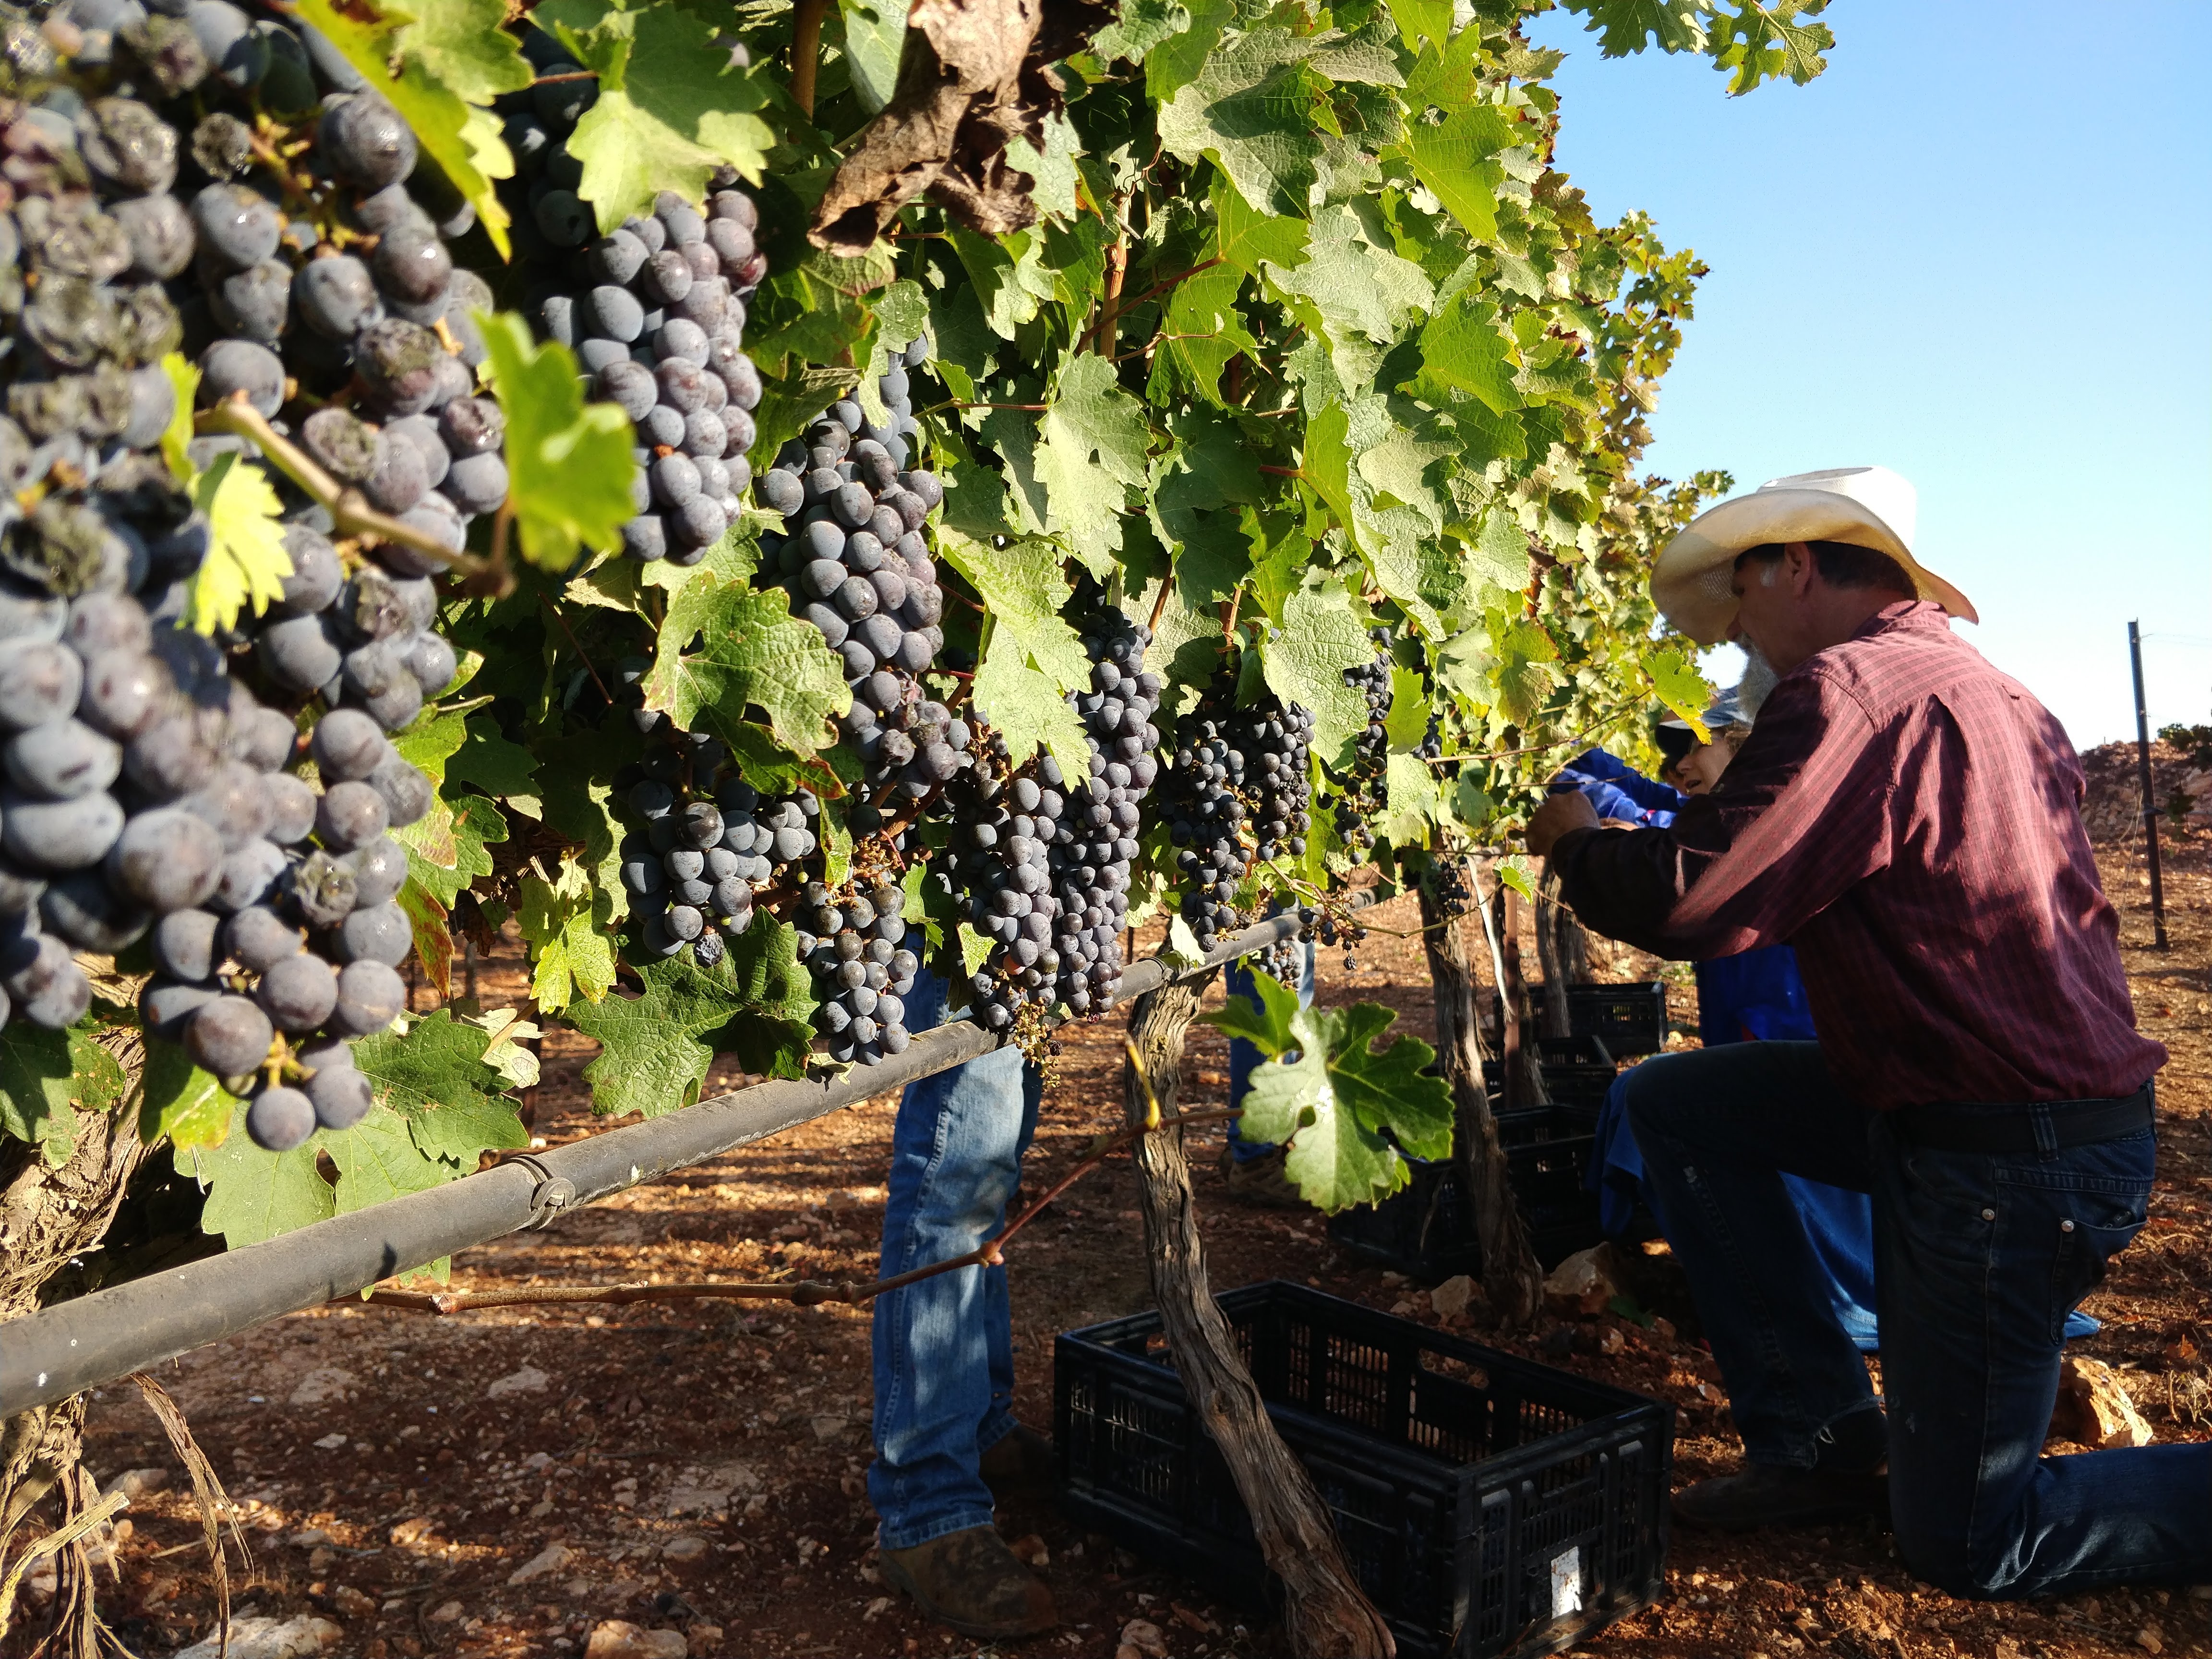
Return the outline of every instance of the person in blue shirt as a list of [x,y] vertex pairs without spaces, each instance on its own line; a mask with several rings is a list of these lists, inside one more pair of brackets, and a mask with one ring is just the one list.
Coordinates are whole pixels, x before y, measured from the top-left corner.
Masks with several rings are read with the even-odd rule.
[[[1650,779],[1600,748],[1580,756],[1554,779],[1551,789],[1579,788],[1603,817],[1638,827],[1665,827],[1690,795],[1705,793],[1715,785],[1749,726],[1741,689],[1723,695],[1703,716],[1711,740],[1702,743],[1686,720],[1668,719],[1654,732],[1673,782]],[[1707,1046],[1747,1041],[1810,1040],[1815,1034],[1791,947],[1778,944],[1696,963],[1701,1041]],[[1785,1179],[1804,1220],[1824,1275],[1816,1291],[1830,1298],[1844,1327],[1865,1352],[1875,1348],[1870,1200],[1865,1195],[1790,1176]],[[1601,1225],[1616,1237],[1629,1228],[1639,1200],[1647,1202],[1641,1158],[1623,1109],[1623,1087],[1616,1082],[1601,1109],[1589,1182],[1600,1194]]]

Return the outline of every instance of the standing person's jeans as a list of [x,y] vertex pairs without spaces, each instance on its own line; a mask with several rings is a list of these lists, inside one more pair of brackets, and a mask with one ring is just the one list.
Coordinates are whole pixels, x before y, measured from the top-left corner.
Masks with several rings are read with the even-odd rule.
[[[979,1474],[980,1455],[1012,1430],[1013,1355],[1006,1268],[971,1266],[920,1281],[877,1299],[872,1315],[875,1461],[868,1472],[869,1495],[880,1519],[880,1547],[897,1550],[993,1522],[993,1496]],[[974,1250],[1000,1230],[1036,1120],[1042,1085],[1017,1048],[1008,1048],[908,1085],[896,1121],[881,1256],[881,1275],[887,1278]],[[909,1028],[918,1031],[943,1023],[946,995],[945,982],[925,970],[906,1001]]]
[[[1230,1046],[1230,1086],[1228,1104],[1232,1108],[1241,1105],[1250,1085],[1250,1076],[1265,1058],[1253,1043],[1242,1038],[1232,1038]],[[1257,1002],[1249,963],[1254,959],[1244,957],[1227,965],[1224,988],[1227,995]],[[1316,948],[1310,939],[1300,942],[1300,967],[1297,991],[1299,1007],[1310,1007],[1315,990]],[[1263,1157],[1275,1149],[1273,1143],[1245,1140],[1239,1133],[1240,1120],[1229,1120],[1227,1139],[1231,1156],[1239,1162]]]
[[[1978,1597],[2065,1594],[2121,1582],[2212,1578],[2212,1445],[2176,1444],[2044,1459],[2040,1454],[2057,1396],[2065,1317],[2142,1224],[2155,1162],[2152,1132],[2047,1152],[1956,1152],[1915,1144],[1900,1121],[1856,1105],[1836,1085],[1814,1042],[1769,1041],[1654,1057],[1629,1073],[1627,1109],[1671,1247],[1685,1268],[1752,1463],[1811,1468],[1825,1430],[1874,1399],[1864,1363],[1826,1298],[1807,1293],[1818,1275],[1803,1223],[1780,1177],[1784,1171],[1873,1195],[1875,1278],[1887,1412],[1890,1501],[1899,1553],[1912,1571],[1948,1591]],[[1968,1109],[2032,1121],[2033,1105],[2001,1104]]]

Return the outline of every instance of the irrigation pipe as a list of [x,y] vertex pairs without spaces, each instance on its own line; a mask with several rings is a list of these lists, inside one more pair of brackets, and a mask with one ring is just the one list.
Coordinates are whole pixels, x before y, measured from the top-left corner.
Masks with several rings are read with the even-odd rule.
[[[703,1100],[665,1116],[508,1160],[460,1180],[41,1310],[0,1325],[0,1418],[52,1403],[297,1311],[356,1293],[404,1272],[550,1219],[554,1216],[763,1139],[994,1051],[1003,1041],[963,1020],[917,1036],[904,1053],[828,1081],[769,1081]],[[1134,964],[1121,976],[1117,1004],[1263,949],[1302,931],[1295,911],[1261,922],[1220,943],[1199,963],[1180,969],[1157,957]],[[1347,902],[1364,906],[1368,896],[1354,891]]]

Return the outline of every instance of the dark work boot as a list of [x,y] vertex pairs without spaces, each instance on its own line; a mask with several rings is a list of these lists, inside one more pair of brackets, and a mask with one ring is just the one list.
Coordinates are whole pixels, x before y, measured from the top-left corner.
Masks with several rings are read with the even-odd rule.
[[891,1584],[911,1597],[924,1613],[964,1636],[988,1642],[1039,1633],[1058,1623],[1057,1611],[1048,1587],[1013,1554],[992,1527],[979,1527],[949,1534],[909,1548],[879,1552],[879,1570]]
[[981,1454],[979,1472],[998,1504],[1020,1498],[1050,1495],[1056,1480],[1057,1464],[1052,1442],[1036,1430],[1019,1424]]
[[1887,1474],[1853,1473],[1752,1465],[1738,1474],[1701,1480],[1674,1494],[1673,1507],[1677,1518],[1693,1527],[1728,1532],[1744,1532],[1771,1526],[1802,1526],[1869,1517],[1885,1522],[1888,1515]]
[[1867,1517],[1887,1522],[1889,1512],[1886,1456],[1886,1417],[1877,1404],[1854,1412],[1824,1429],[1819,1437],[1816,1466],[1811,1470],[1753,1464],[1741,1474],[1695,1483],[1674,1496],[1674,1507],[1676,1516],[1693,1526],[1723,1531],[1747,1531],[1768,1526],[1810,1525]]

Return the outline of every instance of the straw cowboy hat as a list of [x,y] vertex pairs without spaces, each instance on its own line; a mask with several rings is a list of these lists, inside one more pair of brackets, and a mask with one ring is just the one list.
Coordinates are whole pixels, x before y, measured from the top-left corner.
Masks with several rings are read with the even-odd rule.
[[1771,544],[1830,541],[1878,550],[1893,557],[1916,585],[1917,597],[1938,603],[1951,616],[1978,623],[1975,608],[1960,591],[1917,562],[1911,550],[1917,511],[1917,495],[1910,482],[1886,467],[1832,468],[1778,478],[1705,512],[1662,550],[1655,563],[1650,588],[1656,605],[1673,624],[1702,646],[1712,647],[1725,640],[1738,605],[1732,590],[1735,559],[1748,549]]

